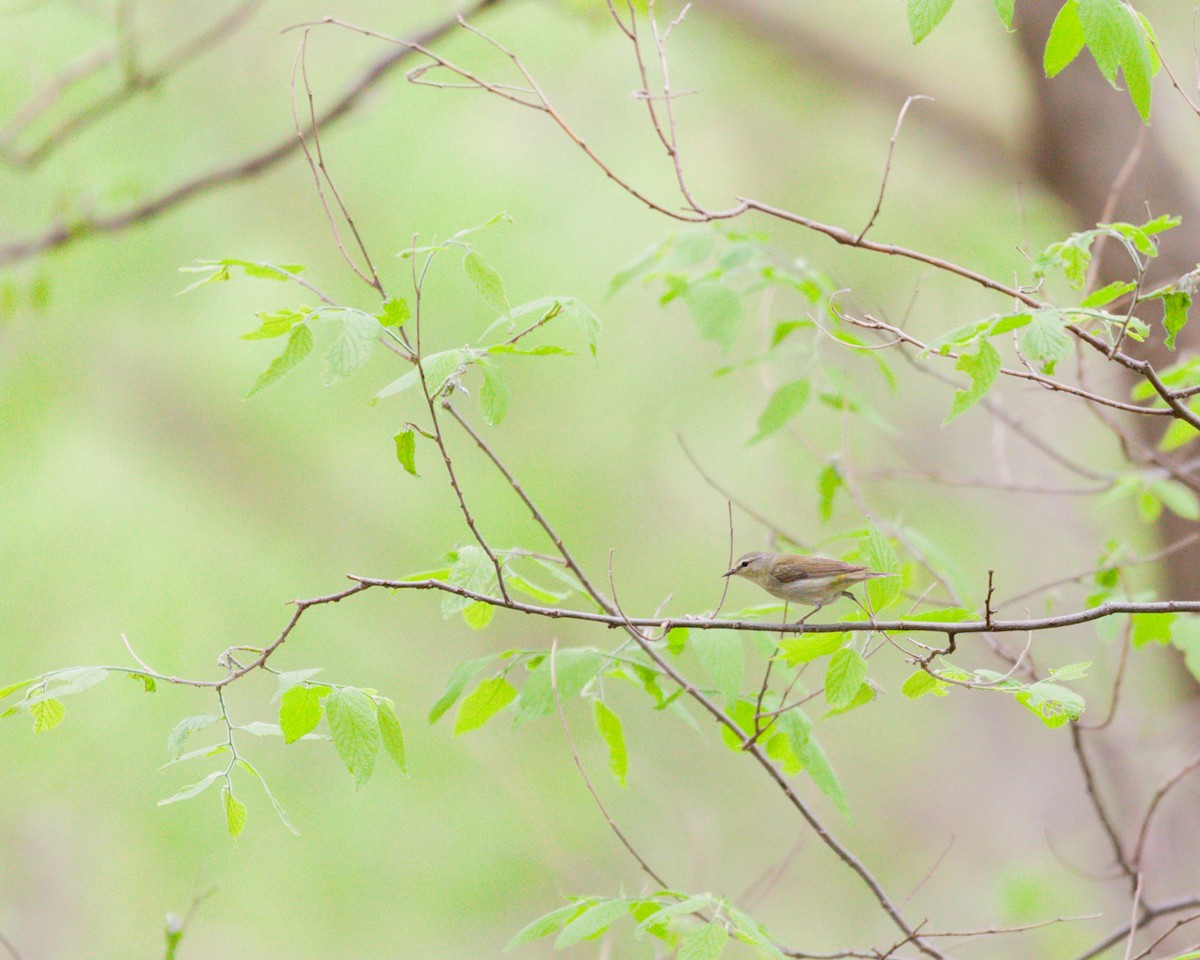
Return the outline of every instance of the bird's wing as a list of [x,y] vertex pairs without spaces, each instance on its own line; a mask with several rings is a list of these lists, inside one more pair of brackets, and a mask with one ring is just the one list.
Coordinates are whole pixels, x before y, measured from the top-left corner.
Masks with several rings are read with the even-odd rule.
[[782,583],[860,573],[866,570],[866,568],[841,561],[819,557],[784,556],[780,558],[773,569],[777,580]]

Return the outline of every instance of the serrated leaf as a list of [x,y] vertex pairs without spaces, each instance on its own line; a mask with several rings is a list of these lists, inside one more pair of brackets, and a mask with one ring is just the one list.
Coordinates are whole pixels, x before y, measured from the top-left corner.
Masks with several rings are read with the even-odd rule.
[[689,931],[682,936],[676,956],[676,960],[718,960],[728,940],[728,931],[722,922],[715,921]]
[[508,952],[515,947],[549,935],[557,931],[588,907],[593,901],[583,900],[559,908],[531,922],[514,936],[504,948],[504,952]]
[[313,678],[323,672],[323,668],[307,668],[302,670],[280,672],[277,676],[277,686],[270,702],[274,703],[279,700],[286,691]]
[[486,360],[480,360],[479,365],[482,370],[484,381],[479,394],[480,410],[486,422],[494,426],[502,420],[509,406],[511,394],[497,365]]
[[1166,293],[1162,296],[1164,312],[1163,322],[1166,335],[1164,344],[1170,351],[1175,349],[1176,336],[1186,323],[1188,319],[1188,310],[1191,304],[1191,297],[1186,291],[1174,291]]
[[1116,73],[1120,65],[1124,42],[1123,37],[1125,20],[1121,9],[1123,5],[1119,0],[1077,0],[1078,15],[1085,42],[1102,73],[1111,85],[1116,86]]
[[227,788],[223,788],[223,803],[225,808],[227,828],[231,837],[236,838],[244,829],[247,819],[247,808],[229,792]]
[[1091,661],[1083,662],[1066,665],[1056,668],[1052,668],[1050,671],[1052,678],[1057,681],[1067,681],[1082,678],[1086,676],[1092,664]]
[[[559,699],[565,704],[578,695],[597,674],[604,662],[604,657],[596,650],[585,648],[568,648],[557,651],[554,658],[554,677]],[[516,724],[520,724],[549,714],[554,708],[554,690],[551,680],[550,658],[546,657],[527,676],[521,690],[517,708]]]
[[393,439],[395,443],[397,459],[407,473],[413,476],[418,476],[415,466],[415,450],[416,444],[415,431],[410,428],[406,428],[395,435]]
[[487,627],[493,618],[495,609],[493,605],[484,601],[474,601],[462,610],[463,620],[470,629],[478,631]]
[[260,312],[256,314],[261,322],[260,328],[241,336],[242,340],[251,340],[275,338],[291,332],[295,325],[304,321],[311,315],[311,311],[305,307],[295,309],[286,309],[274,312]]
[[755,444],[782,428],[789,420],[803,409],[807,402],[810,394],[810,386],[808,380],[798,379],[780,387],[773,392],[757,422],[757,431],[748,444]]
[[702,280],[687,286],[683,295],[690,316],[702,338],[717,343],[724,353],[732,346],[742,309],[741,299],[736,292],[714,281]]
[[901,693],[907,698],[915,700],[927,694],[932,694],[940,696],[946,696],[948,684],[934,677],[924,670],[916,670],[905,680],[901,688]]
[[1114,301],[1137,288],[1137,284],[1129,281],[1114,281],[1095,291],[1082,300],[1080,306],[1086,308],[1096,308],[1104,306]]
[[608,747],[610,771],[621,787],[627,787],[628,758],[622,724],[619,717],[601,700],[596,699],[593,706],[593,716],[596,729]]
[[780,645],[781,654],[789,665],[794,667],[801,663],[810,661],[836,652],[841,649],[848,640],[850,635],[843,632],[809,634],[786,638]]
[[629,907],[628,902],[623,899],[602,900],[590,906],[578,916],[565,925],[553,945],[557,950],[600,935],[614,922],[627,914]]
[[1170,642],[1172,634],[1172,628],[1176,619],[1177,615],[1172,613],[1158,614],[1139,613],[1132,615],[1132,645],[1137,649],[1152,643],[1164,645]]
[[839,706],[831,707],[823,713],[819,719],[824,720],[831,717],[844,714],[861,707],[873,701],[877,694],[876,687],[870,681],[862,683],[849,702]]
[[463,258],[463,268],[468,278],[478,293],[487,304],[495,309],[505,312],[510,308],[500,276],[477,251],[471,250]]
[[1001,358],[999,353],[987,339],[979,340],[979,348],[976,354],[962,353],[956,363],[955,368],[968,374],[972,381],[969,388],[956,390],[951,408],[944,421],[944,425],[963,413],[985,395],[995,381],[1001,367]]
[[918,43],[926,37],[945,16],[953,5],[954,0],[907,0],[907,14],[910,31],[914,44]]
[[162,806],[192,798],[198,795],[210,786],[219,778],[224,777],[224,771],[218,770],[210,773],[202,780],[184,787],[172,796],[158,801],[157,805]]
[[345,309],[339,312],[342,327],[326,355],[327,370],[324,382],[327,386],[348,376],[365,365],[373,353],[383,329],[378,318],[356,310]]
[[401,771],[407,773],[406,754],[402,728],[391,704],[385,700],[379,700],[377,704],[377,718],[383,746],[393,761]]
[[[482,548],[476,545],[465,545],[457,549],[455,560],[450,570],[449,582],[476,593],[486,594],[495,589],[497,583],[495,566]],[[443,617],[447,619],[467,609],[478,601],[449,592],[442,594],[441,609]]]
[[834,804],[843,815],[849,816],[848,804],[841,784],[826,755],[815,739],[809,736],[798,756],[806,771],[817,786]]
[[553,604],[561,602],[569,596],[569,592],[555,592],[536,585],[518,574],[506,569],[505,576],[507,585],[545,604]]
[[865,659],[856,650],[844,648],[835,652],[831,657],[826,670],[824,685],[826,702],[834,709],[848,706],[855,697],[866,678],[868,669]]
[[375,317],[383,327],[400,327],[411,317],[410,309],[406,301],[401,298],[388,298],[384,302],[380,313]]
[[1072,720],[1078,719],[1084,711],[1085,703],[1082,697],[1068,688],[1045,681],[1040,681],[1025,689],[1017,691],[1014,696],[1018,702],[1040,717],[1045,725],[1052,728],[1059,727]]
[[1044,53],[1043,64],[1046,76],[1052,78],[1073,61],[1085,46],[1085,39],[1080,20],[1077,0],[1067,0],[1056,17],[1047,40]]
[[[900,563],[889,540],[882,535],[872,523],[866,534],[859,540],[859,549],[863,562],[873,571],[883,573],[899,574]],[[873,610],[877,614],[890,606],[899,598],[902,586],[899,575],[890,577],[870,579],[865,582],[866,592]]]
[[712,682],[721,693],[728,705],[736,702],[743,681],[745,669],[743,648],[741,639],[734,631],[714,630],[698,631],[689,644]]
[[345,688],[335,691],[325,698],[324,706],[328,724],[336,750],[355,780],[356,786],[361,788],[370,778],[373,772],[381,740],[374,702],[365,692],[354,688]]
[[308,325],[300,324],[293,329],[282,353],[273,360],[267,370],[260,374],[246,395],[247,399],[278,380],[304,359],[313,350],[314,340]]
[[181,757],[186,739],[193,733],[206,727],[215,722],[217,718],[211,715],[200,715],[186,718],[178,722],[169,734],[167,741],[167,750],[173,758]]
[[65,713],[65,708],[61,701],[53,697],[48,697],[39,701],[30,703],[29,709],[34,721],[34,733],[46,732],[58,726],[63,720]]
[[280,699],[279,724],[286,743],[291,744],[315,729],[322,715],[322,710],[317,691],[310,686],[294,686],[287,690]]
[[446,687],[441,695],[431,708],[428,715],[428,722],[433,725],[458,699],[473,675],[496,660],[497,655],[492,654],[463,662],[457,665],[452,672]]
[[493,677],[481,681],[461,705],[456,716],[453,735],[457,736],[482,727],[485,723],[515,700],[517,695],[516,689],[503,677]]

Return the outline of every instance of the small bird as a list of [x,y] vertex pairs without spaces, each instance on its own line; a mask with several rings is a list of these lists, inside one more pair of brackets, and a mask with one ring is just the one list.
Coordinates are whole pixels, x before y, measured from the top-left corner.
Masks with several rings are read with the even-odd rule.
[[896,574],[871,571],[865,567],[823,557],[752,552],[743,555],[723,577],[740,576],[758,585],[775,597],[788,601],[811,605],[816,608],[798,622],[802,623],[824,606],[843,596],[858,601],[847,588],[868,579],[890,577]]

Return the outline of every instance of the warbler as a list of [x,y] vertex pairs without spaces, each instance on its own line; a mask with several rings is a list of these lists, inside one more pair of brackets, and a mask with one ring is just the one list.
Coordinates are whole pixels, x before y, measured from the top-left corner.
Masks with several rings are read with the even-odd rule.
[[872,571],[865,567],[823,557],[761,552],[752,552],[743,555],[723,577],[740,576],[758,585],[772,595],[785,601],[802,603],[816,607],[800,621],[802,622],[828,604],[843,596],[858,601],[847,588],[869,579],[889,577],[896,574]]

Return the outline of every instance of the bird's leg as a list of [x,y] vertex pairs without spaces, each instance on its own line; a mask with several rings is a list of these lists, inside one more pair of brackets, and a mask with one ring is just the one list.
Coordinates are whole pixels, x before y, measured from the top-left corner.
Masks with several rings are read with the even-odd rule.
[[817,613],[822,608],[823,604],[820,603],[816,603],[813,610],[797,621],[797,625],[802,625],[806,622],[808,618]]
[[843,591],[841,595],[852,599],[867,615],[869,621],[873,629],[878,629],[872,611],[865,606],[849,591]]

